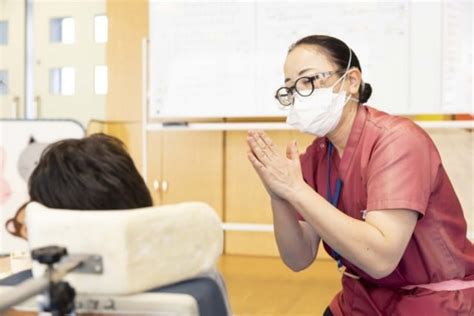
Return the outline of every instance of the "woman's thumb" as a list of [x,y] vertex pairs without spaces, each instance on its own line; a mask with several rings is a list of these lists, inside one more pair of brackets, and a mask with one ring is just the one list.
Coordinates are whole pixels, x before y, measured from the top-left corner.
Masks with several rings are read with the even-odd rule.
[[296,139],[295,141],[291,141],[287,146],[287,158],[294,160],[299,158],[299,154],[298,152]]

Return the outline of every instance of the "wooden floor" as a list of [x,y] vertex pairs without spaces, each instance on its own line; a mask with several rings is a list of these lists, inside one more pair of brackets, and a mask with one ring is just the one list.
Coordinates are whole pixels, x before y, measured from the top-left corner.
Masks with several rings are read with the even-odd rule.
[[220,260],[218,266],[225,279],[232,309],[234,315],[290,315],[294,316],[307,315],[321,315],[333,297],[340,289],[340,274],[337,270],[334,261],[326,260],[318,260],[309,268],[301,272],[293,272],[283,264],[279,258],[252,257],[224,255]]

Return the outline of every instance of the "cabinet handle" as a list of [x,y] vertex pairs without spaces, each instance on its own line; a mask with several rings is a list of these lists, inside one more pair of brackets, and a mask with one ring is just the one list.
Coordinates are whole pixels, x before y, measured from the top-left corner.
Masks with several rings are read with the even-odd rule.
[[163,192],[167,192],[169,187],[168,185],[168,181],[164,180],[163,180],[161,184],[161,187]]
[[152,184],[153,188],[155,192],[159,192],[160,190],[160,181],[156,180],[154,180]]

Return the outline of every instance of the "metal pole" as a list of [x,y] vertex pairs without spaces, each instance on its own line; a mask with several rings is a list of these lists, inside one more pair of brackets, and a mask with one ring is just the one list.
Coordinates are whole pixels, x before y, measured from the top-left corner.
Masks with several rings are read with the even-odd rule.
[[4,293],[0,299],[0,315],[11,307],[16,305],[34,296],[43,292],[49,288],[50,282],[47,277],[43,277],[39,279],[33,279],[25,282],[16,287],[5,294]]
[[52,270],[47,269],[45,273],[41,278],[28,280],[13,288],[5,294],[0,297],[0,316],[5,311],[19,303],[20,303],[34,296],[43,292],[48,289],[51,283],[56,283],[60,281],[65,277],[67,273],[74,271],[90,258],[94,259],[94,257],[89,256],[79,256],[76,258],[72,258],[68,261],[61,264],[56,269]]

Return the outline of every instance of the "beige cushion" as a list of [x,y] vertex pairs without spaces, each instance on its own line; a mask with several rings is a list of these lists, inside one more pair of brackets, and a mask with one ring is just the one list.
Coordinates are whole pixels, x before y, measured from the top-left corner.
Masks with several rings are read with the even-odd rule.
[[[191,278],[212,268],[223,251],[223,233],[221,223],[217,215],[211,207],[202,203],[195,202],[140,209],[116,211],[86,211],[49,209],[37,203],[30,203],[27,208],[27,218],[29,245],[31,249],[51,245],[65,246],[70,254],[99,254],[103,257],[104,273],[100,275],[70,274],[66,279],[81,293],[127,294],[139,292]],[[33,267],[34,276],[42,274],[43,266],[38,264]]]

